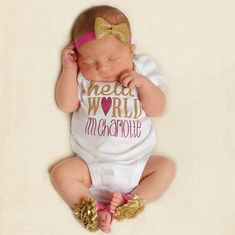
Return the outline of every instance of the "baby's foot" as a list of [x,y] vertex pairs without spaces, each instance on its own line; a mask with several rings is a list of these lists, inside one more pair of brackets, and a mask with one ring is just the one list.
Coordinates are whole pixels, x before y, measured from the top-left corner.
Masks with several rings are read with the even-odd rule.
[[102,210],[98,212],[99,227],[102,231],[107,233],[111,231],[111,216],[109,212],[107,211],[102,211]]
[[[122,194],[118,192],[114,192],[112,196],[112,198],[110,204],[109,209],[111,213],[114,213],[117,207],[122,205],[126,202],[125,201],[123,198]],[[129,194],[127,195],[131,197],[131,195]]]

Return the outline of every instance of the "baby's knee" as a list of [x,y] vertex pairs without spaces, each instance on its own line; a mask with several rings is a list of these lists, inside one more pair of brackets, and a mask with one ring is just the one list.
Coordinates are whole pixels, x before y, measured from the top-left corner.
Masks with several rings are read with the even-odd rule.
[[53,183],[54,184],[58,185],[59,184],[66,179],[66,175],[65,171],[64,171],[62,166],[58,166],[60,165],[58,164],[54,166],[50,172],[50,177]]
[[164,168],[167,169],[168,172],[174,176],[176,171],[176,166],[173,160],[164,157],[162,161],[163,161]]
[[159,156],[158,156],[155,162],[153,163],[155,163],[155,167],[156,171],[160,171],[159,170],[169,173],[173,175],[175,175],[176,170],[176,166],[174,162],[170,159],[165,157]]
[[78,157],[71,157],[73,158],[68,158],[64,160],[63,160],[53,167],[50,174],[52,182],[58,185],[58,184],[67,183],[73,181],[79,181],[84,183],[85,185],[90,186],[91,184],[91,179],[88,168],[84,161]]

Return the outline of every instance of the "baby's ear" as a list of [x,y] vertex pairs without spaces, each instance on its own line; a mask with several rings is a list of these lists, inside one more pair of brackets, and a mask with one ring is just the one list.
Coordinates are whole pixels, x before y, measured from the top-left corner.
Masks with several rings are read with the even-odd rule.
[[136,45],[134,44],[133,43],[130,47],[131,52],[132,56],[134,56],[136,48]]

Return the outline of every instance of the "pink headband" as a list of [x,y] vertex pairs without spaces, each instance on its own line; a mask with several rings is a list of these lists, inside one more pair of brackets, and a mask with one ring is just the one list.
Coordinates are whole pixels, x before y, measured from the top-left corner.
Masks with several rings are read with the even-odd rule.
[[89,32],[87,33],[79,38],[78,37],[75,41],[75,45],[77,50],[85,43],[90,42],[88,41],[95,40],[96,38],[96,36],[94,32]]
[[96,17],[95,21],[94,30],[96,32],[89,32],[83,35],[79,38],[75,39],[75,45],[77,50],[85,43],[86,43],[92,40],[99,39],[103,39],[107,37],[109,35],[113,35],[118,38],[121,42],[126,43],[131,43],[131,39],[129,27],[128,27],[127,23],[122,23],[114,25],[111,24],[107,22],[107,21],[100,17]]
[[[79,38],[75,39],[75,46],[77,50],[77,52],[79,48],[84,44],[88,42],[96,39],[96,35],[95,32],[89,32],[85,34]],[[131,37],[129,37],[129,42],[131,45]]]

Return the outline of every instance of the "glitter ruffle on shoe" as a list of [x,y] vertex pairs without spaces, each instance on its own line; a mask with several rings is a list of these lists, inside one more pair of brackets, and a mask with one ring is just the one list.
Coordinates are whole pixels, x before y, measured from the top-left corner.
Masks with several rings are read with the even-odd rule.
[[116,208],[114,215],[117,220],[121,220],[126,218],[131,219],[129,218],[133,218],[140,214],[144,209],[144,207],[146,203],[143,197],[138,195],[134,195],[127,203],[123,204],[123,205]]
[[77,219],[83,224],[85,228],[92,232],[93,232],[99,229],[98,216],[97,201],[93,199],[88,200],[84,199],[81,204],[77,206],[74,210],[74,214]]

